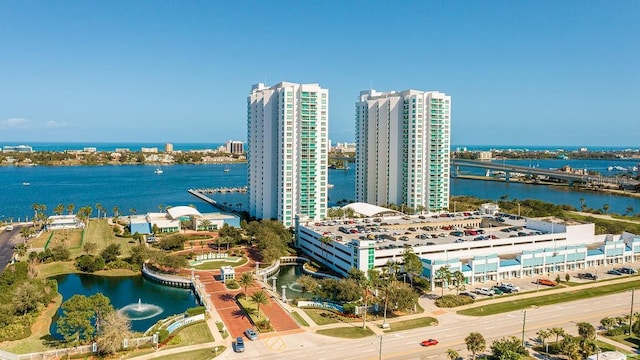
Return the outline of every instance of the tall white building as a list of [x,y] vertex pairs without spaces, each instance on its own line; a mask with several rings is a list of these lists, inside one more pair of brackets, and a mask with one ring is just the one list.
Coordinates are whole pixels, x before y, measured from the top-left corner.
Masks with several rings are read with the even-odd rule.
[[296,215],[300,214],[315,220],[323,219],[326,215],[327,198],[328,108],[328,90],[322,88],[317,84],[299,84],[283,82],[268,88],[262,83],[254,85],[248,98],[247,120],[248,128],[247,147],[249,212],[251,216],[261,219],[275,218],[287,226],[292,226]]
[[361,92],[359,100],[356,104],[356,201],[380,205],[391,203],[400,205],[405,204],[410,208],[434,211],[448,208],[450,189],[450,123],[451,97],[436,91],[427,92],[414,90],[383,92],[369,90]]

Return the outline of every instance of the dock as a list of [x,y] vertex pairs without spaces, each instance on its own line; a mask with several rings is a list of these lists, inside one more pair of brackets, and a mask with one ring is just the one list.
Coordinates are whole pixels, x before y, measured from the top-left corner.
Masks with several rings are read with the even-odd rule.
[[207,196],[199,190],[202,190],[200,189],[190,189],[186,190],[192,195],[207,203],[220,209],[224,211],[230,212],[233,213],[237,213],[237,210],[230,206],[225,205],[219,203]]
[[247,185],[242,187],[234,187],[228,188],[230,187],[212,188],[192,189],[192,190],[202,194],[224,193],[246,193],[248,189]]

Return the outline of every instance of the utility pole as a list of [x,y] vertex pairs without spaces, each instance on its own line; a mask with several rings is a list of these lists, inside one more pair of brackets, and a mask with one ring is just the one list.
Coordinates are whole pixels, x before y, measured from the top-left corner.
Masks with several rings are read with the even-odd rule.
[[523,320],[522,333],[522,346],[525,347],[525,334],[526,316],[526,310],[524,310]]
[[379,344],[379,360],[382,360],[382,335],[380,335],[379,338],[380,339]]
[[634,297],[635,289],[632,289],[631,304],[630,314],[629,325],[629,336],[632,336],[632,329],[633,315],[633,311]]

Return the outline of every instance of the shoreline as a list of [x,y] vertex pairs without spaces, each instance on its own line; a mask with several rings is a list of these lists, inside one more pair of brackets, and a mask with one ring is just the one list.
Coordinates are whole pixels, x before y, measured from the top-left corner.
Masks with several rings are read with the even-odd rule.
[[550,186],[560,188],[569,189],[570,191],[592,193],[603,193],[634,198],[640,198],[640,193],[621,190],[605,188],[599,188],[601,189],[570,186],[566,184],[544,181],[531,181],[516,179],[512,178],[508,181],[498,178],[475,175],[459,175],[451,178],[454,179],[477,180],[482,181],[490,181],[506,183],[510,182],[530,185],[543,186]]

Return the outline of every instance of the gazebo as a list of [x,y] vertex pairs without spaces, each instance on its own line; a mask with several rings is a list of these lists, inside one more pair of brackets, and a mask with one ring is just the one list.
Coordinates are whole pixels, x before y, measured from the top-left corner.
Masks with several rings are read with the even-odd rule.
[[221,269],[221,279],[224,283],[227,280],[231,280],[235,279],[235,271],[233,267],[229,266],[222,266]]

